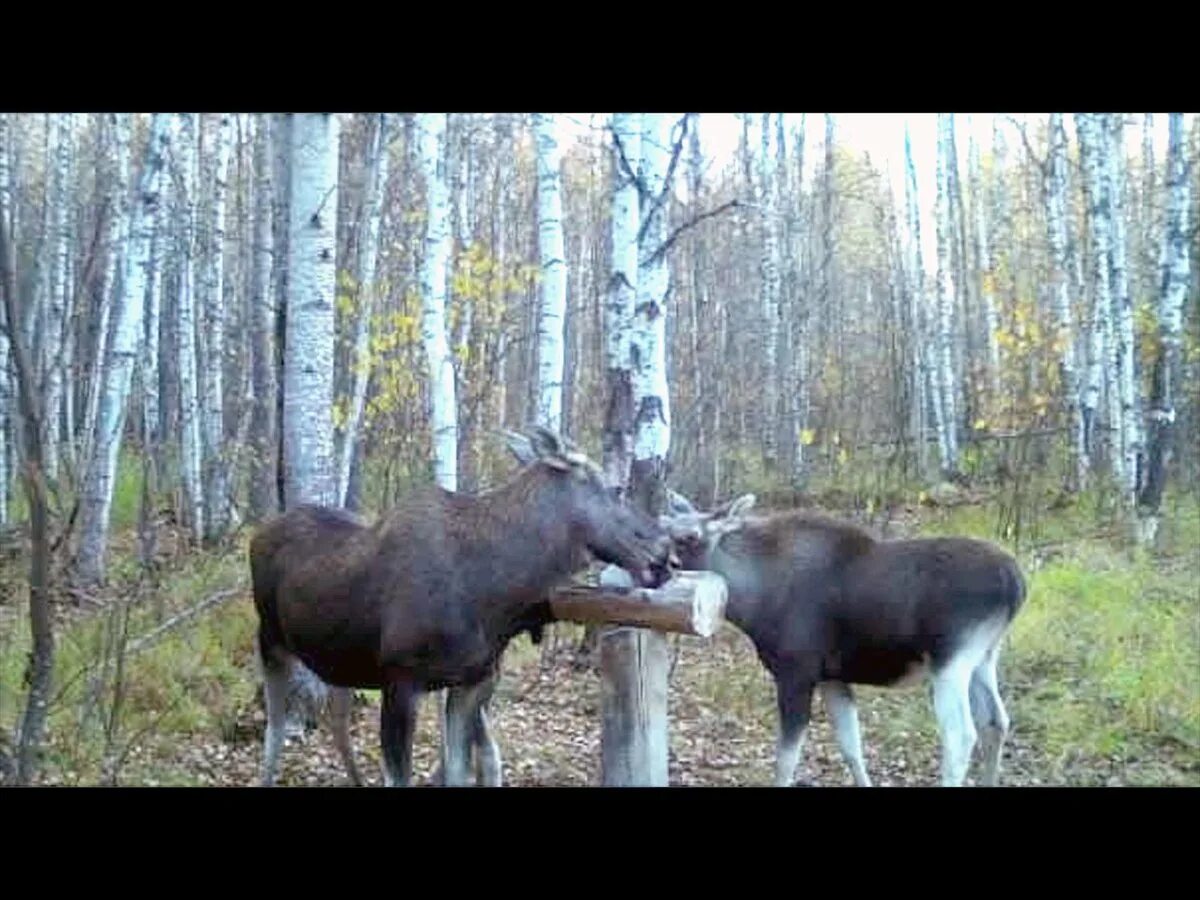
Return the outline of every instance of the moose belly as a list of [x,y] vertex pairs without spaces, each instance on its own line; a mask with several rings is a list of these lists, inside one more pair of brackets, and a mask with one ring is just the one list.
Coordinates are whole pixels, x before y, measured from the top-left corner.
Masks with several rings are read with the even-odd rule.
[[918,651],[906,649],[867,649],[859,648],[852,654],[837,654],[826,662],[826,677],[847,683],[891,687],[904,687],[919,683],[929,670],[929,656]]
[[376,658],[350,657],[330,657],[328,654],[297,654],[303,663],[330,686],[366,689],[381,689],[384,683],[383,672]]
[[368,689],[377,689],[383,687],[383,673],[379,655],[379,643],[377,634],[326,633],[320,635],[308,634],[293,637],[289,649],[310,669],[328,684],[339,687],[350,687]]

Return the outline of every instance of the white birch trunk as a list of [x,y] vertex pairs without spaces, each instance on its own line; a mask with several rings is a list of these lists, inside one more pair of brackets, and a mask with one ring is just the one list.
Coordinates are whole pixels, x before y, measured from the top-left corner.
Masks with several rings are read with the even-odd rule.
[[[491,200],[493,207],[493,227],[492,238],[496,277],[500,285],[498,301],[503,309],[508,309],[507,290],[504,284],[507,263],[506,242],[506,209],[504,199],[507,195],[508,178],[511,162],[509,130],[505,118],[497,113],[493,121],[496,162],[495,176],[492,187]],[[502,426],[506,418],[508,395],[505,373],[510,359],[507,329],[502,329],[497,344],[497,354],[500,361],[500,375],[497,380],[495,422]]]
[[[49,320],[53,287],[56,232],[54,221],[56,204],[53,147],[57,146],[57,117],[50,114],[39,115],[42,127],[42,160],[41,223],[38,239],[39,249],[33,268],[36,273],[36,282],[30,316],[32,341],[30,345],[39,385],[45,386],[50,362],[50,349],[48,345]],[[45,415],[42,420],[44,447],[49,437],[51,428],[49,417]]]
[[1166,218],[1164,232],[1164,253],[1158,311],[1159,348],[1154,366],[1146,476],[1139,499],[1140,539],[1147,544],[1155,540],[1159,522],[1159,513],[1173,441],[1176,415],[1175,396],[1181,375],[1180,359],[1183,328],[1183,308],[1189,285],[1188,231],[1189,201],[1188,165],[1185,159],[1182,114],[1170,113],[1168,119],[1168,152],[1166,164]]
[[274,336],[276,345],[274,354],[276,387],[275,394],[275,431],[274,464],[276,497],[274,505],[279,509],[286,509],[284,432],[283,423],[285,398],[283,389],[286,352],[286,325],[289,291],[289,259],[291,207],[292,131],[294,114],[273,114],[271,123],[272,185],[274,200],[272,215],[273,252],[271,275],[271,290],[275,305]]
[[[1103,387],[1110,337],[1111,290],[1109,257],[1110,253],[1110,230],[1109,207],[1104,174],[1104,143],[1101,125],[1094,114],[1076,114],[1084,186],[1088,204],[1088,223],[1092,259],[1093,301],[1091,314],[1087,376],[1083,392],[1083,405],[1089,453],[1093,459],[1097,448],[1098,413]],[[1124,460],[1118,452],[1111,454],[1114,474],[1121,481],[1119,468]],[[1115,427],[1117,422],[1110,409],[1110,427]]]
[[1142,149],[1143,181],[1139,214],[1141,220],[1139,266],[1139,296],[1151,296],[1157,292],[1156,278],[1159,273],[1159,259],[1157,247],[1157,233],[1154,214],[1156,177],[1155,170],[1156,166],[1153,137],[1154,122],[1152,113],[1145,113],[1143,119]]
[[632,451],[632,367],[631,350],[632,330],[639,280],[638,234],[640,225],[640,205],[637,175],[641,165],[642,145],[642,113],[614,113],[612,120],[614,139],[613,175],[613,200],[611,226],[612,250],[612,273],[608,288],[605,315],[606,366],[608,371],[610,406],[605,428],[604,467],[611,484],[624,486],[628,484]]
[[639,247],[639,270],[636,306],[630,338],[630,348],[635,364],[633,368],[633,407],[635,414],[634,463],[653,460],[665,461],[670,445],[670,408],[666,361],[666,297],[669,286],[670,271],[665,254],[652,255],[665,243],[667,235],[669,197],[665,197],[667,168],[670,160],[672,117],[661,113],[643,114],[642,177],[647,196],[649,220],[641,224],[642,236]]
[[373,133],[367,163],[366,193],[363,212],[364,231],[358,243],[357,275],[358,287],[357,318],[355,324],[351,371],[351,402],[340,450],[336,480],[338,506],[345,506],[352,464],[362,420],[370,374],[369,334],[376,290],[376,272],[383,207],[383,191],[387,181],[390,128],[387,114],[379,114]]
[[[808,366],[809,315],[806,298],[802,299],[800,285],[796,283],[793,287],[791,303],[794,319],[792,330],[791,365],[792,370],[789,382],[788,401],[791,412],[793,439],[792,480],[797,487],[803,487],[808,479],[805,461],[805,435],[808,424],[810,385]],[[802,113],[800,124],[795,136],[796,156],[795,203],[803,203],[804,157],[806,138],[806,115]],[[803,257],[803,236],[799,241],[789,240],[789,248],[795,259],[794,266],[798,282],[801,276],[800,261]],[[804,234],[804,228],[796,228],[798,234]],[[802,275],[807,280],[807,271]]]
[[153,114],[150,138],[136,201],[131,212],[131,243],[121,296],[113,303],[113,338],[103,372],[94,449],[88,464],[80,513],[80,545],[76,560],[76,573],[88,583],[102,580],[112,497],[132,375],[143,328],[142,318],[150,253],[150,241],[161,193],[162,178],[170,142],[169,120],[167,114]]
[[[642,115],[641,168],[643,208],[648,218],[641,225],[638,258],[637,300],[629,333],[632,368],[632,407],[635,414],[631,487],[635,490],[663,488],[666,459],[670,444],[670,409],[666,373],[666,300],[670,274],[665,253],[657,252],[666,240],[669,188],[666,179],[671,143],[671,118],[658,112]],[[655,630],[608,630],[601,639],[603,719],[602,754],[602,783],[606,786],[667,786],[668,780],[667,699],[667,651],[665,635]]]
[[978,143],[972,134],[969,153],[969,177],[974,201],[975,251],[978,275],[978,294],[983,312],[988,365],[987,377],[993,401],[1000,397],[1000,360],[998,336],[998,318],[995,299],[995,275],[992,263],[985,218],[985,201]]
[[169,219],[167,198],[170,194],[170,179],[164,176],[161,186],[162,196],[155,209],[148,266],[146,274],[147,279],[144,322],[144,341],[141,358],[144,431],[148,452],[156,453],[162,437],[160,430],[161,406],[159,364],[160,351],[160,320]]
[[1122,486],[1127,502],[1133,504],[1138,488],[1138,471],[1143,449],[1142,435],[1136,408],[1135,356],[1136,348],[1133,318],[1133,304],[1128,280],[1124,193],[1125,169],[1124,127],[1121,114],[1108,114],[1103,132],[1107,145],[1107,176],[1110,201],[1111,241],[1110,265],[1115,327],[1115,373],[1119,408],[1119,442],[1121,458]]
[[771,134],[770,113],[762,113],[762,153],[759,159],[760,179],[762,198],[762,252],[761,263],[762,285],[762,313],[766,327],[764,353],[764,389],[762,435],[764,454],[769,464],[775,463],[778,420],[777,368],[780,328],[780,244],[779,179],[772,169]]
[[178,342],[179,401],[181,477],[188,525],[195,540],[200,541],[203,534],[203,495],[201,473],[200,398],[199,394],[195,321],[196,309],[196,257],[197,243],[195,229],[197,207],[199,118],[196,113],[180,113],[179,150],[176,156],[180,189],[179,215],[180,263],[180,285],[177,306],[176,334]]
[[205,324],[204,399],[202,414],[205,526],[205,539],[212,542],[222,536],[228,527],[229,511],[228,473],[224,451],[223,385],[225,314],[224,292],[225,276],[224,253],[228,174],[232,137],[232,115],[224,113],[218,119],[211,174],[212,202],[207,263]]
[[302,503],[335,504],[332,423],[334,331],[335,263],[337,211],[339,122],[335,113],[307,113],[292,115],[289,204],[288,297],[285,344],[283,426],[286,506],[290,508]]
[[455,374],[446,331],[446,288],[450,249],[449,195],[445,166],[445,142],[447,115],[443,113],[425,113],[418,116],[420,160],[427,191],[427,227],[421,273],[422,302],[422,333],[429,373],[434,474],[436,482],[445,489],[453,491],[457,486],[457,418]]
[[12,184],[10,160],[11,144],[11,127],[9,114],[0,112],[0,214],[9,225],[9,234],[14,235],[11,225],[12,217]]
[[538,322],[538,353],[537,422],[555,432],[561,431],[563,407],[563,378],[565,351],[564,339],[567,296],[567,274],[560,181],[561,158],[554,115],[542,113],[535,116],[537,151],[538,232],[541,273],[541,292]]
[[[11,480],[8,464],[10,449],[8,441],[9,425],[12,420],[13,401],[14,395],[11,388],[9,343],[6,330],[0,327],[0,526],[8,525],[9,487]],[[10,141],[9,114],[0,112],[0,216],[7,227],[7,234],[14,235],[11,225],[11,179],[9,161]],[[7,318],[4,310],[0,308],[0,320]]]
[[1086,485],[1087,459],[1072,319],[1070,280],[1067,255],[1066,204],[1065,176],[1067,161],[1066,135],[1061,113],[1051,113],[1049,123],[1049,146],[1047,200],[1047,223],[1051,268],[1051,291],[1056,331],[1055,344],[1058,350],[1061,387],[1070,432],[1071,462],[1070,487],[1076,491]]
[[934,408],[941,452],[941,463],[944,474],[951,475],[957,471],[956,392],[954,381],[952,348],[954,293],[955,288],[950,267],[950,195],[949,186],[950,114],[939,113],[938,117],[937,208],[936,218],[938,327],[937,336],[937,382],[938,402]]
[[107,202],[111,211],[107,233],[107,245],[105,275],[101,292],[101,300],[83,425],[85,461],[91,458],[105,362],[107,358],[111,312],[124,263],[123,255],[126,251],[128,209],[130,114],[122,113],[103,116],[114,156],[114,169],[109,178]]
[[72,114],[58,114],[57,119],[57,139],[53,161],[54,169],[52,209],[49,313],[47,327],[43,340],[46,368],[42,378],[46,395],[45,421],[46,439],[44,446],[46,472],[52,478],[57,476],[59,458],[61,405],[66,361],[63,352],[64,334],[68,323],[66,305],[69,292],[69,258],[73,234],[70,213],[72,202],[69,183],[71,170]]
[[277,392],[275,335],[277,306],[273,287],[275,253],[273,219],[275,190],[274,153],[271,115],[257,116],[254,154],[256,178],[254,192],[253,254],[251,284],[252,385],[255,409],[251,422],[249,439],[252,450],[250,470],[250,508],[253,519],[262,520],[278,509],[278,497],[276,478],[277,445],[275,441],[277,424],[276,415]]
[[923,475],[927,468],[926,419],[926,394],[928,359],[924,346],[926,338],[925,319],[926,298],[924,265],[920,229],[920,209],[916,175],[909,131],[906,123],[905,132],[905,187],[908,228],[907,252],[909,280],[910,331],[909,336],[912,429],[916,447],[918,471]]

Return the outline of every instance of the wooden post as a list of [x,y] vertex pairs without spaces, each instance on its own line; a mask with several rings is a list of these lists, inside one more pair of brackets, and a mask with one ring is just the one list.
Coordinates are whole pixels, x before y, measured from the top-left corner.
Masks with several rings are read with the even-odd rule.
[[669,658],[665,631],[708,637],[714,635],[723,619],[728,589],[722,576],[706,571],[676,572],[672,579],[658,589],[624,589],[613,585],[612,571],[599,588],[571,587],[556,592],[550,599],[551,614],[558,620],[606,624],[599,637],[601,656],[603,733],[602,744],[602,785],[607,786],[668,786],[668,682]]
[[619,626],[604,628],[599,635],[602,683],[602,785],[606,787],[668,787],[668,653],[666,636],[662,632]]

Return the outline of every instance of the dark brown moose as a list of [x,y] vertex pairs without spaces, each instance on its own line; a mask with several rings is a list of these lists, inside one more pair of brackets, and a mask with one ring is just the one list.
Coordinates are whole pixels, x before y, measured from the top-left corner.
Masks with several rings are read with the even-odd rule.
[[[387,785],[409,785],[412,774],[412,743],[420,694],[449,687],[465,711],[479,707],[471,689],[489,687],[499,657],[513,636],[549,622],[546,593],[578,567],[584,551],[630,571],[642,585],[655,587],[667,578],[671,543],[660,525],[623,502],[605,484],[600,468],[552,433],[538,427],[525,438],[537,459],[496,490],[469,497],[433,486],[415,492],[372,526],[338,509],[298,506],[263,526],[250,542],[250,556],[268,720],[264,744],[263,785],[274,784],[282,744],[289,673],[297,660],[329,685],[334,741],[353,782],[361,784],[347,732],[352,689],[381,689],[381,744]],[[470,715],[447,715],[445,745],[469,747]],[[462,753],[446,754],[444,784],[464,785],[467,774]]]
[[963,785],[977,739],[983,756],[983,785],[997,784],[1001,752],[1010,722],[998,689],[997,661],[1002,639],[1026,597],[1025,579],[1013,557],[982,540],[952,537],[880,541],[855,525],[801,510],[748,518],[755,497],[748,494],[709,513],[700,513],[684,498],[672,491],[670,511],[659,520],[672,532],[682,568],[715,570],[728,584],[727,617],[752,640],[760,659],[776,682],[779,722],[775,785],[790,786],[802,752],[814,688],[819,686],[844,759],[857,785],[871,784],[863,762],[858,717],[851,684],[897,687],[929,673],[942,748],[941,783],[947,786]]

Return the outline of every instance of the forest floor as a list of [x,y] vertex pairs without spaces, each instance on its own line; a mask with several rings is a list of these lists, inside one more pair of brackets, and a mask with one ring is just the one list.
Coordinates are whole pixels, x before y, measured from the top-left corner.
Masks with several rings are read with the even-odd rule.
[[[669,780],[671,786],[769,786],[772,782],[775,736],[774,690],[748,639],[728,625],[711,641],[683,638],[669,693],[670,723]],[[562,651],[544,663],[528,648],[516,666],[510,657],[492,705],[492,725],[503,759],[505,784],[512,786],[594,786],[600,782],[600,681],[595,670],[575,668],[566,640]],[[1002,764],[1002,784],[1018,786],[1200,785],[1200,760],[1195,749],[1166,738],[1106,753],[1052,752],[1038,739],[1041,726],[1022,712],[1037,701],[1038,683],[1020,671],[1009,672],[1002,688],[1014,722]],[[858,690],[866,766],[876,786],[928,786],[937,784],[939,759],[937,729],[923,688],[902,691]],[[262,756],[263,710],[257,703],[241,711],[231,735],[195,734],[185,741],[153,741],[135,751],[133,762],[145,761],[147,771],[170,772],[165,782],[217,786],[256,785]],[[350,782],[323,726],[289,742],[282,753],[281,786],[342,786]],[[823,786],[852,785],[822,707],[817,700],[804,759],[797,774],[798,784]],[[352,725],[354,747],[367,785],[381,786],[377,694],[362,694]],[[427,698],[421,709],[414,756],[414,784],[427,786],[437,765],[437,727],[432,700]]]
[[[1030,581],[1029,600],[1014,624],[1001,659],[1001,689],[1014,724],[1002,762],[1002,785],[1200,785],[1200,515],[1183,514],[1163,551],[1150,554],[1119,549],[1081,519],[1043,528],[1042,540],[1019,555]],[[254,651],[254,612],[246,589],[245,534],[228,553],[176,558],[158,587],[164,608],[151,616],[149,600],[130,603],[127,623],[114,611],[113,594],[63,606],[56,699],[41,784],[248,786],[257,784],[265,723]],[[728,624],[713,639],[671,638],[679,653],[670,686],[670,784],[674,786],[770,786],[775,746],[775,689],[747,638]],[[585,786],[598,784],[600,769],[600,681],[595,669],[573,665],[580,628],[562,623],[548,630],[542,648],[522,636],[509,647],[490,714],[509,786]],[[926,786],[938,783],[939,741],[926,687],[857,690],[867,771],[880,786]],[[338,786],[349,783],[324,725],[284,747],[280,784]],[[22,603],[0,601],[0,724],[11,729],[20,695]],[[851,785],[819,697],[797,781],[821,786]],[[984,504],[950,510],[920,510],[901,523],[899,532],[993,535],[996,510]],[[223,591],[233,595],[122,661],[121,691],[114,691],[114,634],[145,635],[158,619]],[[353,740],[367,784],[381,785],[377,692],[363,692],[353,714]],[[421,707],[415,749],[414,782],[427,785],[438,761],[434,705],[428,697]],[[11,594],[18,574],[10,561],[0,571]]]

